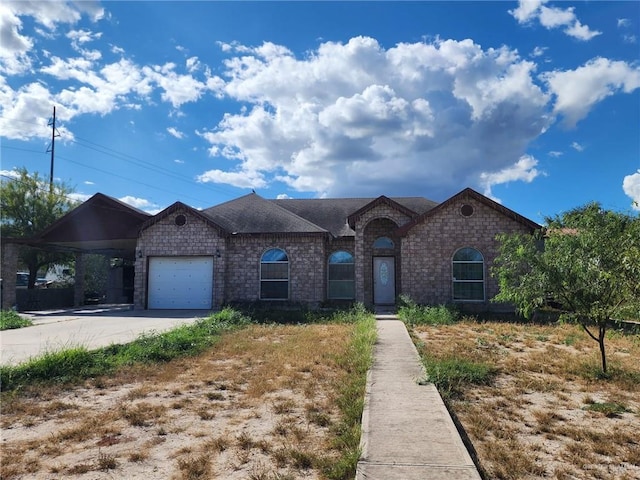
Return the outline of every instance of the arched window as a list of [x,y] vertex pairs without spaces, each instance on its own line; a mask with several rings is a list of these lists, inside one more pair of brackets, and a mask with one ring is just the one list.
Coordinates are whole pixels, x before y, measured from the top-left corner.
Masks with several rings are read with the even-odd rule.
[[375,240],[373,245],[374,249],[393,249],[394,247],[394,243],[390,238],[386,237],[380,237]]
[[289,260],[286,252],[281,249],[275,248],[266,251],[261,257],[260,270],[260,298],[268,300],[287,300],[289,297]]
[[328,299],[348,299],[350,300],[355,298],[355,273],[354,258],[349,252],[343,251],[336,251],[329,257],[328,266]]
[[477,249],[466,247],[456,251],[453,257],[452,267],[453,275],[453,301],[485,301],[484,284],[484,262],[483,255]]

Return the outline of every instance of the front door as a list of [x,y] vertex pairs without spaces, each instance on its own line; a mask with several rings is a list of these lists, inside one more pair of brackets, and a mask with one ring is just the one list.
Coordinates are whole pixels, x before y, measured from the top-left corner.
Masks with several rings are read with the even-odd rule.
[[394,257],[373,257],[373,277],[374,299],[374,304],[379,305],[390,305],[395,304],[395,261]]

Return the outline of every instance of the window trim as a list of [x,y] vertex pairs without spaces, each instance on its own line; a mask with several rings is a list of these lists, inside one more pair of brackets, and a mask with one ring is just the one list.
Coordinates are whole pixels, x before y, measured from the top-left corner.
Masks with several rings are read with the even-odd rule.
[[[330,254],[327,260],[327,300],[355,300],[355,256],[350,252],[346,250],[336,250]],[[350,280],[331,280],[331,265],[353,265],[353,278]],[[341,283],[349,282],[353,284],[353,296],[349,297],[332,297],[330,293],[331,289],[330,287],[332,282],[343,282]],[[333,256],[339,253],[345,253],[349,255],[352,261],[349,263],[332,263],[331,260]]]
[[[288,301],[290,298],[290,261],[288,253],[284,249],[277,247],[267,248],[262,254],[259,263],[259,299],[267,301]],[[287,263],[287,276],[286,280],[280,279],[262,279],[262,264],[282,264]],[[287,286],[287,294],[286,298],[277,298],[263,297],[263,290],[262,288],[263,282],[278,282],[282,283],[286,282]],[[283,253],[286,257],[287,261],[263,261],[266,254],[275,250],[277,250]]]
[[[451,261],[452,269],[451,267],[452,290],[452,300],[455,302],[478,303],[486,302],[486,282],[485,261],[485,257],[479,249],[472,247],[466,246],[457,249],[451,257]],[[473,264],[482,266],[482,280],[468,279],[456,279],[454,275],[455,265],[458,264]],[[455,290],[456,284],[464,284],[467,283],[482,284],[482,298],[456,298]],[[470,249],[478,253],[482,260],[478,261],[455,260],[456,255],[461,251],[466,249]]]

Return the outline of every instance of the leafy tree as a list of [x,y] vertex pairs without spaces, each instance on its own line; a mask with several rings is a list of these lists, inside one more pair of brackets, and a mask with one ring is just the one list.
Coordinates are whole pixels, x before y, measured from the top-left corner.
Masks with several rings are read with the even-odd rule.
[[499,280],[500,292],[493,300],[514,303],[521,314],[528,318],[539,308],[551,301],[561,312],[561,319],[579,324],[591,338],[599,343],[603,373],[607,373],[605,338],[608,326],[626,317],[640,315],[640,217],[604,210],[595,202],[546,220],[548,226],[544,235],[505,234],[499,235],[500,252],[491,273]]
[[[17,176],[11,179],[3,178],[0,184],[0,225],[3,237],[30,238],[43,230],[75,206],[75,202],[68,197],[73,190],[63,183],[55,182],[50,191],[48,183],[36,173],[30,174],[25,167],[16,170]],[[51,252],[29,247],[23,247],[20,252],[20,261],[28,268],[30,275],[28,288],[34,288],[38,270],[56,263],[64,263],[69,261],[69,256],[61,253]]]

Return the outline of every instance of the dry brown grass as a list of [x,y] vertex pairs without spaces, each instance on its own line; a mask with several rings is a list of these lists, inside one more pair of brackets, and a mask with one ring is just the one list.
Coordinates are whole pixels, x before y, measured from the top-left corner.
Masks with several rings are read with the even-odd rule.
[[328,324],[300,326],[254,326],[223,336],[216,346],[198,357],[184,358],[151,367],[132,367],[115,376],[89,381],[75,388],[36,390],[4,397],[2,407],[3,440],[0,478],[4,479],[19,478],[41,479],[72,476],[77,479],[130,478],[202,479],[206,478],[247,479],[321,478],[320,464],[331,461],[335,453],[331,445],[331,427],[339,413],[335,401],[337,389],[346,373],[338,366],[335,358],[347,348],[353,325]]
[[547,478],[562,479],[605,479],[628,480],[640,478],[640,337],[614,333],[606,340],[611,376],[607,379],[598,379],[599,363],[597,344],[576,327],[571,325],[553,326],[527,325],[491,322],[479,323],[469,321],[448,326],[418,327],[413,331],[422,350],[432,356],[442,358],[457,356],[476,362],[486,362],[497,366],[499,372],[490,386],[465,386],[461,396],[448,400],[449,407],[456,415],[477,452],[478,461],[487,478],[527,480]]

